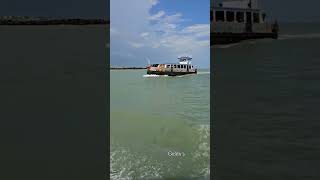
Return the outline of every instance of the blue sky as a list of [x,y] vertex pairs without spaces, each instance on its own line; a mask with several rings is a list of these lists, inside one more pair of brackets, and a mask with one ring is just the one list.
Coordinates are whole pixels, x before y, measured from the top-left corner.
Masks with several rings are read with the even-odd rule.
[[206,68],[210,67],[210,24],[209,19],[210,1],[208,0],[143,0],[111,0],[110,4],[111,10],[110,15],[111,25],[110,32],[111,42],[110,46],[111,66],[146,66],[147,62],[146,58],[150,59],[151,63],[172,62],[177,62],[177,56],[188,55],[193,56],[193,64],[199,67]]
[[182,13],[184,17],[191,20],[190,22],[194,21],[194,23],[208,23],[209,21],[210,13],[209,15],[210,7],[210,1],[208,0],[197,0],[199,1],[191,0],[160,0],[159,3],[150,10],[151,13],[154,14],[161,10],[165,11],[169,14]]

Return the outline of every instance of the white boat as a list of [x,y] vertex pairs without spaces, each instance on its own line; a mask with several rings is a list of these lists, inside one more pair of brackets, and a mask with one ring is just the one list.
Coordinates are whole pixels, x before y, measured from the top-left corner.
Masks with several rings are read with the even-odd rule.
[[278,38],[279,26],[276,20],[274,23],[267,21],[267,14],[263,10],[258,7],[258,0],[224,0],[220,3],[215,2],[211,8],[210,14],[211,28],[211,45],[227,44],[241,42],[239,41],[250,39],[254,39],[271,38],[276,39]]
[[177,76],[189,74],[195,74],[197,73],[197,69],[193,66],[191,62],[192,58],[187,56],[178,57],[179,61],[178,63],[173,63],[155,64],[148,64],[147,69],[147,74],[150,75],[160,75]]

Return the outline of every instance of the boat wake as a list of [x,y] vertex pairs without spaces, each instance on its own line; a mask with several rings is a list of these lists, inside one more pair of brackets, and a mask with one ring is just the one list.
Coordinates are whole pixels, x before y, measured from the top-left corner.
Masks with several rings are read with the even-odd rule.
[[[194,128],[195,138],[194,150],[189,154],[188,158],[183,161],[179,162],[175,159],[158,159],[160,158],[151,154],[160,154],[163,152],[167,153],[167,149],[161,146],[155,146],[147,150],[140,152],[136,150],[129,147],[125,147],[115,142],[116,141],[111,142],[110,170],[111,180],[128,179],[165,179],[169,177],[178,177],[183,175],[189,178],[204,179],[209,179],[210,173],[210,127],[207,125],[201,125]],[[185,168],[188,167],[192,167],[192,171],[186,171]]]
[[190,74],[175,76],[161,75],[155,75],[149,74],[143,75],[143,77],[148,78],[153,78],[168,77],[184,77],[188,76],[201,75],[210,74],[210,72],[199,72],[196,74]]
[[158,75],[146,74],[148,75],[144,75],[142,76],[148,78],[157,77],[168,77],[168,75]]
[[309,34],[286,34],[280,35],[279,40],[283,40],[298,39],[307,39],[320,38],[320,34],[318,33],[313,33]]
[[214,49],[226,49],[231,48],[235,46],[237,46],[241,43],[232,43],[234,44],[220,45],[216,45],[210,46]]
[[206,74],[210,74],[210,72],[199,72],[196,74],[201,75]]

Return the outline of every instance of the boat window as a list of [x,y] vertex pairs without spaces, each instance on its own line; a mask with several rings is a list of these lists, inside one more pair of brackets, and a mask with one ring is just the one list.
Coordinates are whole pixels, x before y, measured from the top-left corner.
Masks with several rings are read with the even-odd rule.
[[217,21],[222,21],[223,22],[225,18],[224,15],[225,17],[224,12],[225,11],[216,11],[215,15],[216,17],[216,21],[219,22]]
[[158,67],[158,64],[153,64],[152,67]]
[[176,65],[178,66],[179,69],[180,67],[180,65]]
[[237,12],[236,14],[236,18],[237,22],[241,23],[244,22],[244,12]]
[[264,12],[262,15],[262,21],[265,22],[266,16],[266,14]]
[[226,14],[226,18],[228,22],[233,22],[234,20],[234,12],[232,11],[227,11]]
[[188,68],[191,69],[191,68],[190,64]]
[[254,23],[260,23],[259,13],[253,13],[253,19]]
[[246,12],[246,22],[251,24],[252,22],[252,12]]
[[170,65],[167,65],[167,68],[170,68]]
[[176,65],[174,65],[174,68],[176,68]]

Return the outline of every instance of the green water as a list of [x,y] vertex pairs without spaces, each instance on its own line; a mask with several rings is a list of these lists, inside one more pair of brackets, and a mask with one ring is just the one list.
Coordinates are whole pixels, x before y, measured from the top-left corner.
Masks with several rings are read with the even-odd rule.
[[[210,155],[209,140],[210,84],[210,76],[209,71],[201,72],[197,75],[189,75],[178,77],[143,77],[145,70],[115,70],[111,72],[111,124],[111,179],[159,179],[172,178],[185,179],[189,178],[202,179],[209,179],[209,163]],[[167,152],[183,152],[185,156],[169,156]]]

